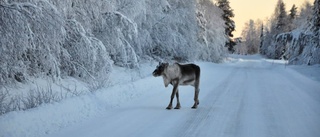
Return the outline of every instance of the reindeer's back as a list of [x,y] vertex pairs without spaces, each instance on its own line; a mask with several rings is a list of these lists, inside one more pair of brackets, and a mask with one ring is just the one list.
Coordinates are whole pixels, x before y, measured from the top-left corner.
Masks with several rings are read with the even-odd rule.
[[198,65],[192,64],[179,64],[181,70],[180,70],[182,74],[188,74],[186,75],[191,74],[193,74],[194,73],[199,76],[200,74],[200,67]]

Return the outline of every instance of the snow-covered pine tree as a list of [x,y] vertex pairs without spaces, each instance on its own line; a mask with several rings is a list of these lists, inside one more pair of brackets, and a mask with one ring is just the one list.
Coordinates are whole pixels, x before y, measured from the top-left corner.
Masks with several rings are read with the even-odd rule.
[[267,57],[275,59],[280,59],[282,56],[286,51],[286,45],[282,42],[278,42],[277,39],[278,35],[285,32],[289,31],[290,25],[287,24],[291,24],[289,22],[289,18],[286,12],[285,5],[283,1],[284,0],[278,0],[274,13],[271,18],[270,23],[270,33],[266,34],[265,37],[264,43],[262,49],[266,50],[268,51],[264,52]]
[[[319,37],[320,33],[319,35],[320,25],[320,0],[316,0],[314,1],[313,14],[313,19],[312,17],[313,25],[313,31],[316,37]],[[319,43],[318,46],[320,46]]]
[[268,50],[270,46],[272,39],[271,41],[272,37],[272,36],[270,32],[270,28],[269,27],[265,27],[268,25],[264,25],[264,35],[262,43],[260,47],[260,54],[264,55],[269,58],[270,58],[269,50]]
[[235,31],[235,23],[232,18],[235,16],[233,12],[233,10],[230,6],[230,4],[229,0],[218,0],[217,3],[218,7],[223,11],[222,17],[225,22],[225,33],[229,38],[229,39],[226,43],[226,48],[227,46],[230,53],[234,52],[234,47],[236,44],[232,39],[233,35],[233,31]]
[[266,39],[271,41],[264,41],[270,44],[272,45],[266,45],[270,47],[266,48],[268,49],[268,57],[275,59],[280,59],[284,52],[285,52],[284,47],[286,45],[278,44],[277,45],[275,37],[276,38],[278,34],[285,32],[288,30],[287,23],[288,25],[288,21],[287,14],[283,0],[278,0],[273,16],[271,18],[270,35],[267,35],[267,37],[271,37]]
[[276,27],[275,31],[278,33],[281,33],[287,31],[287,26],[286,26],[288,22],[287,21],[287,14],[284,2],[281,0],[279,0],[277,5],[275,13],[276,21]]
[[261,54],[262,53],[262,49],[264,41],[264,25],[262,22],[261,27],[260,38],[260,42],[259,53]]
[[306,1],[301,5],[299,13],[294,21],[293,25],[297,27],[296,28],[306,29],[310,24],[310,20],[312,17],[313,7],[311,3],[307,1]]
[[290,10],[290,12],[288,16],[288,31],[290,31],[294,29],[295,27],[293,23],[297,16],[297,6],[296,8],[295,3]]
[[314,3],[313,11],[312,26],[312,30],[314,37],[313,35],[312,43],[313,45],[312,44],[311,57],[312,55],[310,62],[307,63],[310,64],[308,63],[315,64],[320,64],[320,0],[315,0]]

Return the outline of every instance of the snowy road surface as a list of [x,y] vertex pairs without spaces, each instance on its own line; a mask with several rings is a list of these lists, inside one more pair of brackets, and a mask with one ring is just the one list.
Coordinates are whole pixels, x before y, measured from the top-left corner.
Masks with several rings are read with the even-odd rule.
[[117,107],[105,110],[95,116],[89,117],[82,121],[67,125],[55,131],[49,132],[45,135],[51,137],[125,137],[129,136],[134,137],[147,137],[151,136],[156,137],[236,137],[320,137],[320,83],[295,71],[289,67],[285,67],[284,64],[254,56],[249,57],[237,58],[232,59],[230,63],[219,64],[205,63],[197,63],[201,66],[200,97],[199,95],[200,104],[196,110],[191,109],[193,102],[193,88],[189,86],[179,87],[180,93],[180,100],[182,108],[179,110],[167,110],[165,109],[169,102],[172,87],[164,88],[161,78],[148,77],[137,82],[131,90],[147,90],[139,92],[140,95],[135,97]]

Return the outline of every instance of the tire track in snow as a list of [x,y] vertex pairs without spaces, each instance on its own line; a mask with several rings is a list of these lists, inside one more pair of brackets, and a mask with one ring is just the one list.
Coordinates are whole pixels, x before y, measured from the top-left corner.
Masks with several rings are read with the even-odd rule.
[[209,131],[204,132],[200,132],[196,135],[199,136],[206,136],[211,137],[212,135],[219,136],[237,136],[237,130],[239,129],[241,112],[245,106],[244,101],[244,97],[246,93],[247,86],[244,86],[248,80],[248,74],[246,70],[244,70],[237,68],[237,72],[234,74],[230,80],[228,88],[226,90],[225,94],[224,94],[220,97],[216,103],[216,106],[219,106],[219,110],[212,113],[216,116],[211,120],[211,118],[204,127],[205,129]]
[[277,68],[277,71],[274,71],[273,74],[267,75],[264,77],[276,77],[276,79],[271,82],[274,86],[270,87],[268,92],[263,93],[268,96],[270,100],[267,109],[275,121],[268,121],[269,125],[273,125],[274,127],[267,130],[275,135],[285,137],[298,136],[312,136],[320,133],[318,129],[320,126],[320,121],[318,117],[320,113],[319,104],[318,100],[319,94],[312,94],[313,92],[317,92],[319,88],[316,84],[309,80],[304,77],[299,77],[296,72],[291,71],[291,72],[283,68]]
[[[183,124],[185,126],[180,127],[180,131],[178,131],[179,135],[177,136],[189,137],[202,135],[200,136],[211,136],[209,135],[204,135],[201,133],[209,133],[206,131],[202,132],[204,128],[205,129],[208,129],[203,127],[205,127],[211,126],[209,124],[213,123],[214,125],[217,115],[214,113],[216,109],[219,109],[219,106],[217,106],[217,102],[224,97],[221,96],[226,96],[232,92],[230,88],[232,83],[231,81],[234,76],[239,70],[233,68],[226,78],[222,81],[220,83],[218,86],[212,88],[206,96],[206,97],[201,100],[200,101],[201,104],[197,110],[191,113],[192,115],[187,122]],[[208,86],[210,85],[205,85]]]

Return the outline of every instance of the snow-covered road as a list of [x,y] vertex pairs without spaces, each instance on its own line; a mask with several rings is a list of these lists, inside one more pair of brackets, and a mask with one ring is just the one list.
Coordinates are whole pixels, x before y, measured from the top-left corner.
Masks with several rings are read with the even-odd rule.
[[[230,62],[222,64],[202,63],[197,63],[201,66],[200,103],[198,109],[191,109],[193,102],[193,87],[188,86],[184,87],[179,87],[180,95],[180,100],[182,108],[179,110],[167,110],[165,109],[169,102],[172,87],[164,88],[161,78],[148,77],[138,81],[133,85],[131,90],[137,91],[140,94],[116,107],[102,111],[97,115],[87,117],[85,120],[68,125],[63,125],[61,129],[46,132],[48,137],[125,137],[129,136],[134,137],[181,137],[185,136],[190,137],[258,137],[320,137],[320,82],[311,79],[276,61],[268,60],[255,56],[232,58]],[[12,135],[7,133],[3,135]]]
[[[193,102],[193,87],[187,87],[180,88],[180,94],[182,109],[178,110],[166,110],[165,108],[169,100],[171,88],[156,90],[150,90],[146,95],[142,95],[139,99],[117,108],[112,109],[107,113],[76,126],[69,127],[56,134],[52,134],[51,136],[67,137],[72,136],[82,137],[131,136],[141,137],[146,136],[172,137],[185,136],[219,136],[268,137],[272,136],[283,137],[313,137],[320,136],[320,84],[305,77],[290,69],[286,69],[284,65],[260,59],[237,59],[235,63],[231,63],[226,65],[218,65],[203,63],[199,63],[202,69],[201,78],[200,107],[196,110],[190,109]],[[158,83],[162,85],[160,77]]]

